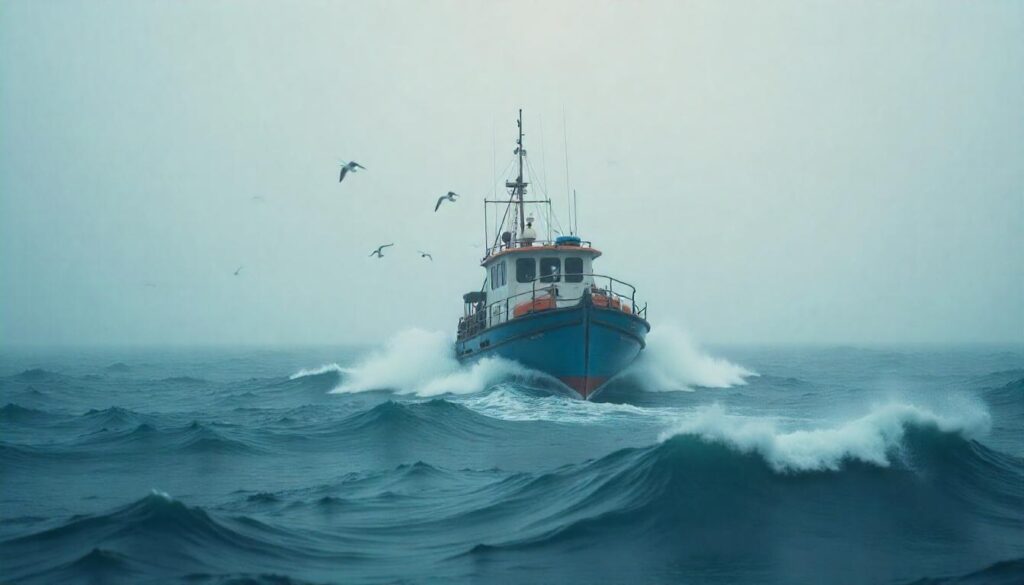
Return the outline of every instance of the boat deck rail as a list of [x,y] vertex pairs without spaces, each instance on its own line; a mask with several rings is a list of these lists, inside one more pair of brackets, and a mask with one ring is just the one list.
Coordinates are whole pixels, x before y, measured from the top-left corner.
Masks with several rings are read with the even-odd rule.
[[[646,321],[647,304],[639,305],[636,299],[636,287],[629,283],[608,275],[593,273],[578,273],[570,276],[593,279],[589,286],[579,296],[573,297],[560,296],[558,282],[547,282],[544,276],[534,278],[531,282],[531,289],[479,307],[459,320],[458,335],[459,340],[470,337],[494,325],[506,322],[515,318],[515,308],[526,302],[534,303],[540,298],[552,298],[557,301],[580,302],[588,292],[592,297],[602,296],[609,300],[606,306],[629,306],[632,314]],[[603,288],[600,284],[607,284]],[[619,291],[615,290],[617,284]]]

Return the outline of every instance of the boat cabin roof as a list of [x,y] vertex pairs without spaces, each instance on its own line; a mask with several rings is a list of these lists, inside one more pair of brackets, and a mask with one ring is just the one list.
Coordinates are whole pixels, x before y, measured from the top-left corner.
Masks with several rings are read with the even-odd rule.
[[512,255],[539,254],[550,253],[554,252],[576,254],[588,255],[592,258],[598,258],[602,253],[598,249],[584,245],[558,245],[551,243],[542,243],[544,244],[530,246],[508,247],[503,248],[498,251],[491,254],[482,260],[481,265],[485,267],[499,259]]

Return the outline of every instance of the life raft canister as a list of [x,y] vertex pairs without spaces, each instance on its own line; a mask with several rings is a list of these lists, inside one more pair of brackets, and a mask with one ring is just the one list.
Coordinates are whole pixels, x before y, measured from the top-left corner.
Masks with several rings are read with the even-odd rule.
[[609,308],[619,310],[628,314],[632,314],[632,309],[628,303],[623,303],[617,297],[604,294],[604,293],[597,292],[592,294],[592,302],[595,307]]
[[545,296],[516,305],[513,311],[513,316],[518,317],[532,313],[554,309],[556,308],[556,302],[554,298],[550,296]]
[[621,302],[616,298],[600,293],[592,293],[592,301],[594,306],[608,308],[621,309]]

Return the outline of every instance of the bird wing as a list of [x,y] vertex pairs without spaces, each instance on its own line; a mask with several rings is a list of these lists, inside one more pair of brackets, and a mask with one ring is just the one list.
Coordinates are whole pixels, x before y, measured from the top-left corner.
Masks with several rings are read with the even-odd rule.
[[342,166],[340,173],[339,180],[339,182],[342,182],[349,169],[348,168],[347,166]]
[[449,191],[448,193],[448,197],[453,198],[453,199],[459,197],[460,196],[456,193]]
[[353,162],[350,163],[351,166],[361,169],[365,170],[365,167],[353,161]]
[[425,255],[432,263],[432,255],[430,254],[425,254]]
[[378,249],[382,249],[388,247],[394,246],[394,243],[390,243],[385,245],[380,246],[380,248]]
[[446,196],[441,196],[443,197],[439,197],[435,206],[435,212],[437,211],[442,203],[446,198]]

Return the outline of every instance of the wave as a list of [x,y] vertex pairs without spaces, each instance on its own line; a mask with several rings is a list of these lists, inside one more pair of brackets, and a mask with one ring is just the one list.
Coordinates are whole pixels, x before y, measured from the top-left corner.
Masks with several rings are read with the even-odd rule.
[[1011,381],[1001,386],[993,387],[987,389],[982,392],[982,396],[984,400],[995,408],[1004,409],[1012,409],[1014,414],[1024,414],[1024,378],[1019,378]]
[[128,432],[110,432],[94,434],[79,445],[93,449],[101,447],[107,452],[112,449],[151,452],[155,447],[163,452],[207,454],[256,454],[264,451],[250,441],[231,438],[223,434],[208,424],[196,420],[182,427],[158,428],[149,423],[143,423]]
[[983,410],[963,412],[957,417],[942,417],[928,410],[905,404],[890,404],[875,408],[867,415],[833,428],[784,432],[770,419],[729,416],[721,405],[716,404],[699,410],[696,416],[680,423],[673,429],[662,435],[662,439],[681,434],[698,436],[707,441],[723,443],[744,452],[758,453],[777,471],[837,470],[845,461],[854,460],[888,467],[892,450],[900,445],[908,429],[914,426],[930,426],[945,432],[954,432],[969,438],[978,436],[988,431],[991,417]]
[[[906,546],[938,543],[956,548],[991,547],[987,554],[1010,559],[1024,519],[1024,460],[999,453],[970,438],[984,426],[970,416],[945,418],[909,405],[885,405],[864,416],[803,437],[808,446],[838,441],[842,448],[827,448],[814,465],[779,465],[794,434],[775,430],[775,450],[735,440],[747,436],[728,413],[701,413],[690,426],[648,447],[623,449],[597,459],[540,472],[448,469],[417,461],[384,471],[352,472],[331,484],[273,492],[242,492],[232,505],[211,510],[189,506],[158,492],[110,513],[73,518],[58,526],[0,543],[0,560],[15,581],[62,582],[60,568],[80,564],[114,576],[139,569],[149,576],[201,575],[217,583],[224,575],[286,573],[325,574],[369,560],[378,565],[390,552],[407,549],[409,534],[431,535],[430,549],[447,555],[457,564],[484,556],[492,568],[523,554],[537,554],[533,561],[556,558],[575,571],[595,564],[613,541],[619,558],[630,558],[632,567],[715,559],[713,565],[773,562],[781,550],[799,550],[817,563],[849,563],[848,547],[869,543],[877,568],[899,566]],[[374,440],[408,431],[421,440],[426,432],[465,433],[476,437],[502,423],[448,401],[438,399],[417,403],[386,402],[345,419],[341,432]],[[284,530],[251,517],[283,510],[306,517],[314,529]],[[872,444],[874,435],[883,437],[884,458],[855,446]],[[38,550],[47,550],[47,572],[38,575]],[[787,582],[816,582],[812,576],[797,575]],[[623,582],[625,574],[605,575],[605,581]],[[865,581],[893,581],[889,577],[866,575]],[[373,518],[372,534],[366,535],[366,522]]]
[[316,368],[308,369],[302,369],[288,377],[291,380],[308,377],[319,376],[326,374],[331,374],[333,378],[337,375],[349,372],[335,363],[330,364],[326,364]]
[[114,454],[138,453],[143,455],[184,454],[224,454],[241,455],[265,453],[266,449],[253,440],[230,437],[208,424],[197,421],[179,427],[158,427],[151,421],[138,423],[134,417],[123,417],[117,412],[112,414],[107,411],[98,411],[95,415],[100,423],[107,421],[108,425],[93,431],[75,435],[72,439],[58,443],[24,444],[0,444],[0,461],[25,464],[34,461],[56,460],[60,461],[80,459],[84,457],[107,458]]
[[[973,543],[987,530],[994,546],[1015,540],[1024,517],[1024,460],[996,452],[969,438],[973,422],[944,419],[908,409],[884,408],[880,412],[814,435],[780,434],[769,449],[760,438],[748,443],[737,437],[761,437],[762,433],[738,434],[733,423],[721,423],[719,413],[655,446],[616,452],[593,462],[542,475],[497,500],[489,510],[473,512],[494,521],[495,509],[506,509],[522,520],[516,537],[504,541],[481,543],[466,549],[468,555],[500,555],[511,551],[542,550],[555,554],[596,548],[611,539],[636,555],[663,554],[672,558],[682,546],[690,554],[716,554],[748,561],[780,546],[772,539],[786,538],[785,546],[809,550],[829,544],[822,536],[842,525],[846,542],[893,541],[891,550],[898,551],[908,542],[932,541]],[[866,426],[882,430],[857,439]],[[707,428],[728,428],[708,439]],[[798,436],[815,456],[810,456],[796,443]],[[742,539],[735,536],[736,526],[748,527]],[[883,456],[874,451],[876,440],[882,442]],[[837,439],[842,447],[821,447]],[[639,548],[633,552],[629,543],[636,541]]]
[[105,367],[103,371],[114,373],[126,373],[131,371],[132,369],[130,366],[122,362],[116,362]]
[[12,403],[8,403],[0,409],[0,421],[7,423],[35,423],[50,418],[50,414],[44,411],[25,407]]
[[149,419],[133,411],[119,407],[109,407],[105,409],[91,409],[82,415],[79,420],[95,428],[117,429],[132,426],[136,426]]
[[58,374],[41,368],[34,368],[30,369],[27,369],[14,376],[15,379],[26,381],[36,381],[49,379],[58,376]]
[[[16,580],[50,580],[73,569],[104,573],[109,572],[123,573],[145,565],[149,572],[157,570],[178,572],[181,567],[238,570],[266,567],[266,560],[290,557],[311,558],[310,553],[299,548],[284,548],[281,530],[247,518],[221,519],[198,507],[190,507],[155,489],[151,494],[111,513],[73,518],[64,524],[41,532],[4,541],[0,550],[10,576]],[[41,546],[46,549],[54,568],[42,573],[33,573],[36,566],[23,560],[24,555],[36,552]]]
[[725,359],[712,356],[704,351],[680,328],[664,324],[653,328],[647,338],[647,346],[638,359],[620,378],[627,380],[639,381],[644,390],[657,391],[691,390],[696,387],[713,388],[727,388],[746,384],[746,379],[759,374]]
[[389,440],[405,437],[419,442],[429,437],[455,437],[477,439],[493,432],[499,423],[468,408],[442,399],[436,398],[426,402],[410,403],[389,401],[379,404],[368,410],[357,413],[337,423],[331,423],[328,432],[333,435],[363,439],[385,437]]
[[1024,558],[1015,559],[997,562],[983,569],[966,574],[952,577],[925,578],[914,581],[908,585],[1018,585],[1024,582]]
[[174,376],[170,377],[162,378],[156,382],[170,384],[185,384],[194,385],[207,383],[207,381],[201,378],[190,376]]
[[187,582],[202,585],[316,585],[315,583],[276,573],[255,574],[251,573],[233,573],[217,575],[213,574],[197,573],[187,575]]
[[291,379],[327,376],[339,380],[331,393],[357,393],[373,391],[389,391],[399,394],[433,397],[448,394],[465,394],[474,393],[507,379],[544,379],[545,375],[525,368],[513,362],[497,358],[486,358],[464,367],[455,358],[451,337],[442,332],[411,329],[399,333],[388,340],[382,349],[374,352],[351,367],[343,367],[336,364],[327,364],[311,369],[304,369],[291,375]]

